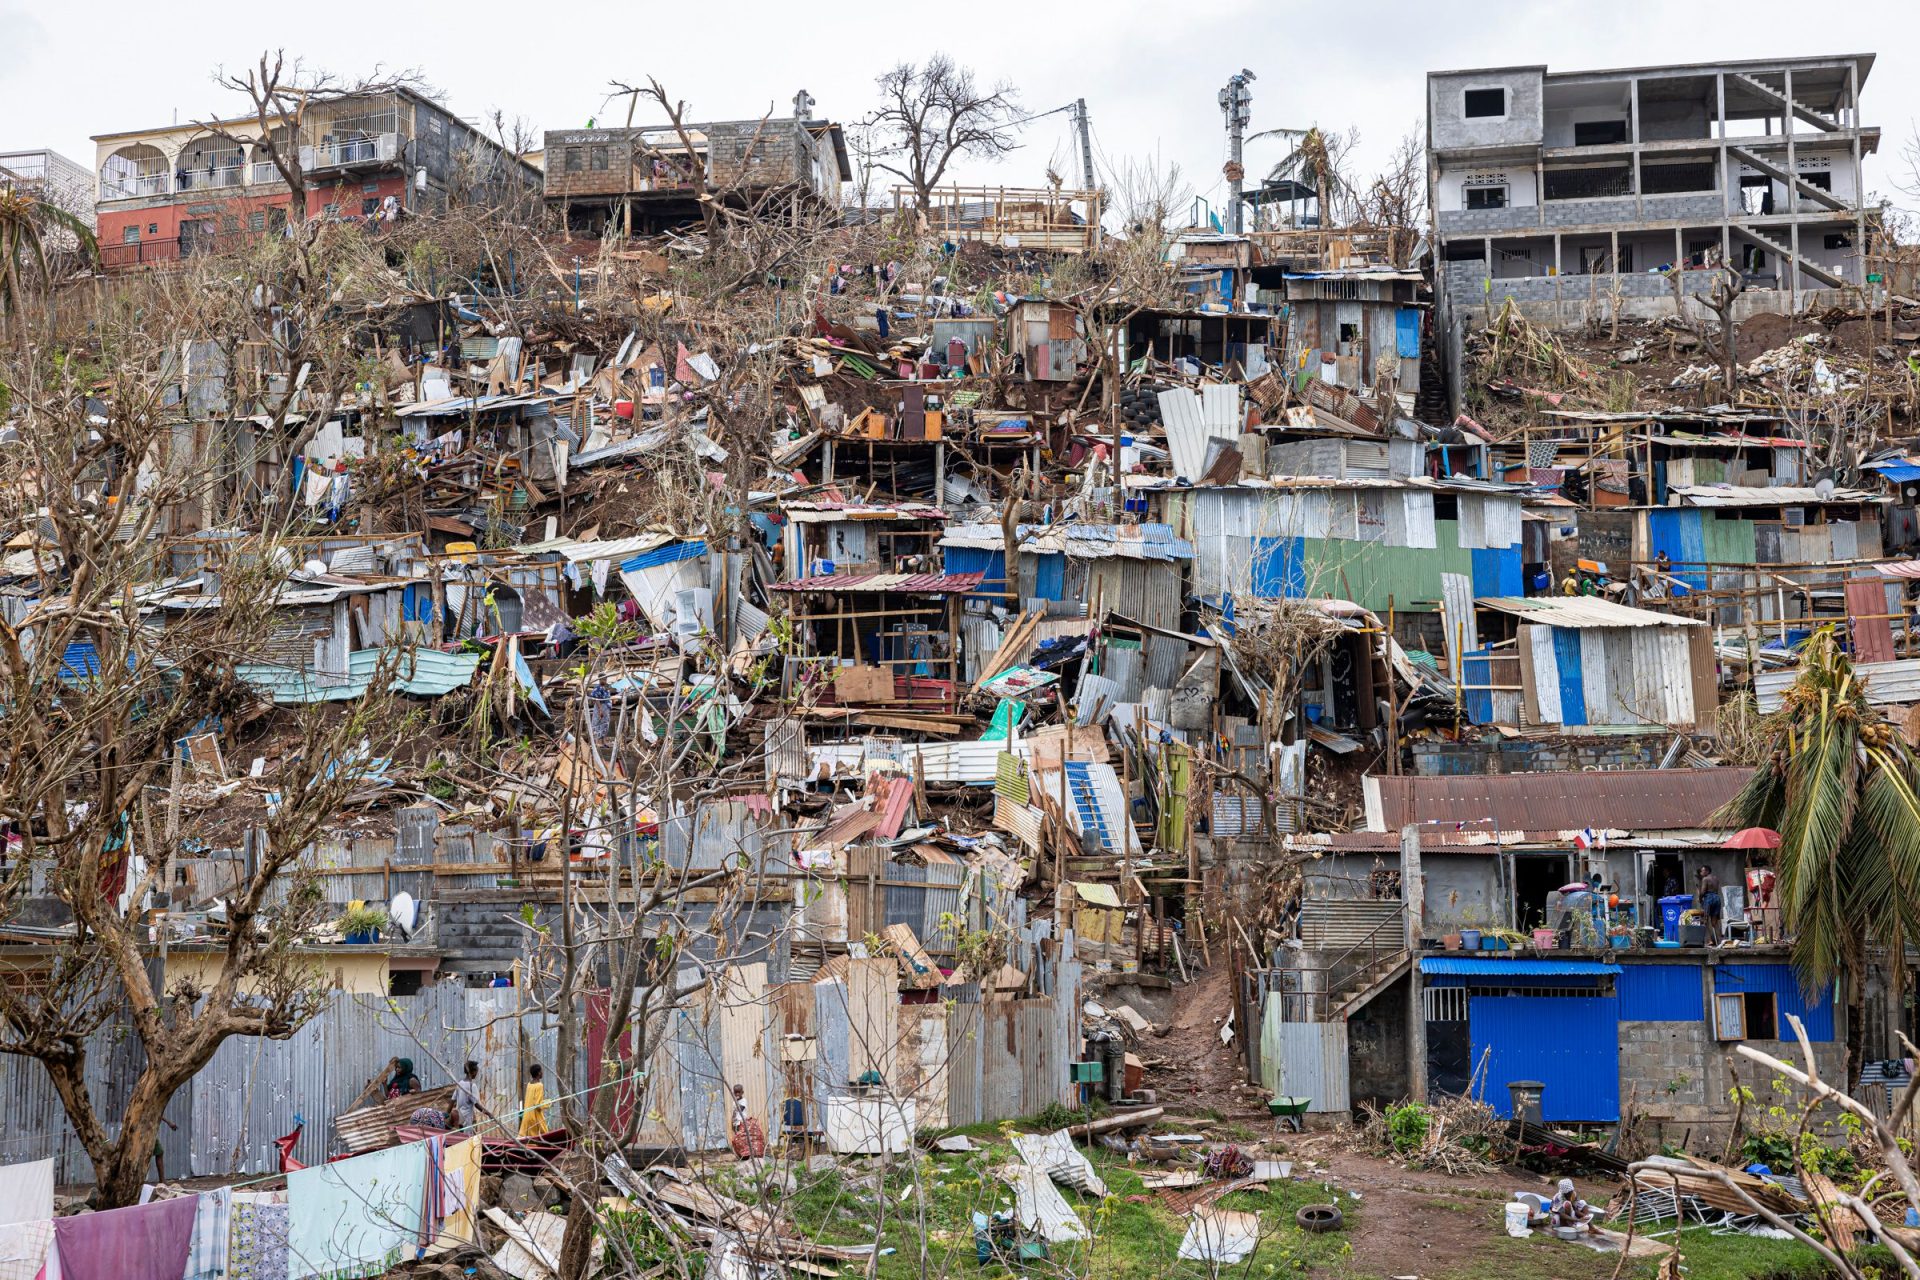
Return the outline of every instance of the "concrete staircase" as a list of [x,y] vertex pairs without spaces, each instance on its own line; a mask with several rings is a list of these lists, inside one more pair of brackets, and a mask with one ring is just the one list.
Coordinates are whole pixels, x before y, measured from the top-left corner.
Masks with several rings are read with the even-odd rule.
[[1835,211],[1850,212],[1851,208],[1847,203],[1832,194],[1747,148],[1729,145],[1727,149],[1730,155],[1744,164],[1782,183],[1791,185],[1800,197]]
[[1789,98],[1783,88],[1768,83],[1751,74],[1735,72],[1729,79],[1770,100],[1776,105],[1789,111],[1794,117],[1825,131],[1836,132],[1842,128],[1837,120],[1795,99]]
[[1412,960],[1407,946],[1403,905],[1396,900],[1309,900],[1302,905],[1299,936],[1303,950],[1315,959],[1300,966],[1287,997],[1300,1021],[1341,1021],[1358,1011],[1407,972]]
[[[1770,229],[1736,223],[1729,226],[1733,235],[1770,253],[1778,254],[1791,265],[1793,258],[1791,242],[1775,238]],[[1798,261],[1798,270],[1831,288],[1840,289],[1850,287],[1845,279],[1814,262],[1802,257]]]

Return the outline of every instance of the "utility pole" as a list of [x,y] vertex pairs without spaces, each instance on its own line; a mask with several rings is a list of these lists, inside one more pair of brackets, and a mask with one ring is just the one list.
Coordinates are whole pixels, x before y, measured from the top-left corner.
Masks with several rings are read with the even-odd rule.
[[1227,231],[1236,235],[1242,230],[1243,148],[1245,129],[1250,120],[1251,96],[1247,86],[1257,77],[1251,71],[1244,69],[1231,77],[1226,87],[1219,91],[1217,98],[1226,120],[1230,153],[1224,172],[1229,184]]
[[1084,98],[1078,98],[1073,109],[1082,162],[1083,190],[1090,191],[1095,190],[1094,166],[1091,152],[1089,116]]

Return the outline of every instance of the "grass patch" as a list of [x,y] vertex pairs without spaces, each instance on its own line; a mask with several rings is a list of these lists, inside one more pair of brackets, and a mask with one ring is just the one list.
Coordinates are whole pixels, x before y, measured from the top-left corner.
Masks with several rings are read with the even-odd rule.
[[[894,1252],[880,1258],[876,1273],[884,1280],[911,1280],[936,1273],[998,1279],[1011,1274],[997,1262],[980,1267],[975,1258],[973,1214],[1013,1208],[1012,1192],[992,1174],[996,1166],[1019,1162],[1007,1139],[1013,1127],[985,1126],[992,1134],[968,1132],[987,1149],[962,1156],[935,1154],[894,1160],[885,1170],[865,1161],[843,1160],[835,1169],[811,1175],[799,1171],[800,1188],[782,1200],[798,1227],[828,1244],[863,1244],[876,1240]],[[1062,1187],[1062,1194],[1089,1227],[1089,1241],[1051,1246],[1048,1259],[1028,1265],[1026,1276],[1098,1276],[1105,1280],[1165,1280],[1209,1275],[1207,1263],[1178,1261],[1177,1250],[1188,1223],[1155,1201],[1138,1202],[1127,1197],[1146,1194],[1138,1171],[1113,1152],[1086,1152],[1108,1186],[1109,1196],[1100,1202]],[[1260,1215],[1262,1241],[1254,1254],[1234,1267],[1236,1273],[1258,1278],[1315,1272],[1341,1273],[1351,1252],[1344,1232],[1312,1235],[1295,1226],[1295,1210],[1328,1197],[1317,1183],[1284,1182],[1266,1192],[1242,1191],[1219,1201],[1223,1208]],[[1339,1202],[1351,1228],[1361,1204],[1342,1194]]]

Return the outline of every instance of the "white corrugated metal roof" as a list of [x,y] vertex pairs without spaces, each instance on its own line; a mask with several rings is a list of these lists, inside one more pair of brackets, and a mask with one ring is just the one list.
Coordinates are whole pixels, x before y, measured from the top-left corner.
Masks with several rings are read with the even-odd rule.
[[1674,627],[1705,626],[1703,621],[1631,607],[1598,597],[1574,596],[1570,597],[1490,597],[1476,600],[1477,606],[1503,612],[1529,621],[1562,628],[1615,628],[1669,626]]
[[1814,488],[1797,486],[1757,487],[1753,486],[1711,485],[1707,486],[1672,486],[1668,492],[1682,500],[1679,504],[1701,507],[1727,507],[1793,505],[1817,505],[1825,503],[1887,503],[1891,498],[1856,489],[1837,488],[1824,497]]

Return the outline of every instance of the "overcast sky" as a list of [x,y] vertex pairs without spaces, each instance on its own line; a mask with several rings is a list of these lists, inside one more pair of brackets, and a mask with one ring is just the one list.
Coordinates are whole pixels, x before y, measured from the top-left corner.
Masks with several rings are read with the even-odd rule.
[[[366,76],[380,66],[418,68],[457,114],[475,120],[497,108],[540,129],[576,128],[624,114],[605,105],[608,82],[656,76],[701,119],[787,114],[796,89],[809,90],[822,117],[856,120],[874,105],[873,78],[893,62],[944,50],[985,77],[1013,81],[1030,113],[1086,98],[1102,167],[1153,158],[1178,164],[1192,189],[1218,199],[1226,143],[1215,93],[1243,65],[1255,73],[1252,129],[1309,126],[1361,132],[1361,166],[1372,168],[1421,117],[1426,70],[1541,62],[1556,70],[1737,58],[1872,51],[1879,55],[1863,94],[1864,118],[1886,134],[1868,186],[1911,208],[1920,200],[1891,189],[1912,182],[1898,153],[1920,117],[1920,5],[1910,0],[1859,0],[1846,4],[1616,0],[1469,3],[1360,0],[1333,6],[1221,0],[1205,5],[978,0],[963,6],[839,9],[757,0],[675,4],[577,0],[559,4],[354,4],[319,7],[208,0],[173,8],[111,0],[74,7],[0,0],[0,150],[49,145],[90,167],[94,135],[237,111],[245,105],[216,88],[214,74],[276,46],[341,76]],[[998,165],[969,167],[963,178],[1008,185],[1040,185],[1049,164],[1071,181],[1078,169],[1065,114],[1030,123],[1024,148]],[[1246,168],[1256,176],[1286,153],[1279,139],[1251,143]]]

